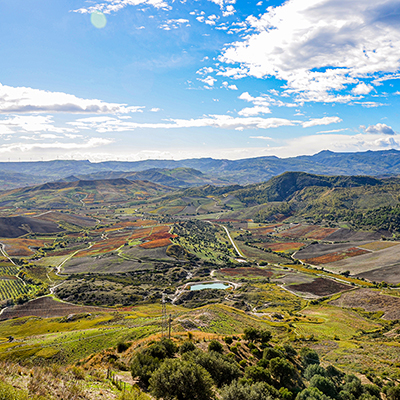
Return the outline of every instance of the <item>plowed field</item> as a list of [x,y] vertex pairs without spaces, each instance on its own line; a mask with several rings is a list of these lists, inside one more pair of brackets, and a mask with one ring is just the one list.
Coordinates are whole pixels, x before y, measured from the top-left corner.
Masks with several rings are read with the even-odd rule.
[[321,278],[317,278],[312,282],[308,283],[304,283],[296,285],[292,285],[288,286],[289,289],[304,293],[309,293],[318,296],[325,296],[332,295],[339,292],[353,288],[351,286],[344,284],[338,282],[330,279]]

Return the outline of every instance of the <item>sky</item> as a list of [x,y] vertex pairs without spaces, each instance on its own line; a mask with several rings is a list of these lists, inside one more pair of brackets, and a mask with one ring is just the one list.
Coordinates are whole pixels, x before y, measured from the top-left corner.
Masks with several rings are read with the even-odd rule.
[[0,0],[0,161],[17,161],[65,159],[87,159],[93,162],[109,160],[132,161],[148,159],[178,159],[206,157],[236,159],[264,156],[292,157],[327,150],[339,152],[400,149],[400,0],[129,0]]

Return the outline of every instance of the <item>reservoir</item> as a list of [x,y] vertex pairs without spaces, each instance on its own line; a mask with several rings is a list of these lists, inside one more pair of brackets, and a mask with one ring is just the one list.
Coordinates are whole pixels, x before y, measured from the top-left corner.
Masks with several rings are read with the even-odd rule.
[[227,289],[231,287],[230,285],[222,283],[206,283],[202,284],[199,284],[191,285],[190,290],[194,290],[211,289]]

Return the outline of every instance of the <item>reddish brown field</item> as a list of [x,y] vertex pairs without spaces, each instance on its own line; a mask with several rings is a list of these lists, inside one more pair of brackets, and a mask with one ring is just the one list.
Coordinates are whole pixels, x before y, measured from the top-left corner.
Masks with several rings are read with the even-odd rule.
[[75,257],[86,257],[105,253],[116,250],[123,245],[127,241],[128,237],[126,236],[122,236],[120,237],[107,239],[100,241],[93,245],[90,249],[81,251],[77,253]]
[[51,241],[38,240],[34,239],[25,239],[17,238],[15,239],[2,239],[1,242],[5,245],[5,249],[9,256],[30,256],[34,254],[36,250],[31,250],[29,247],[37,248],[42,247],[46,244],[51,243]]
[[297,226],[289,229],[279,234],[279,236],[283,237],[292,238],[297,238],[304,237],[309,233],[320,228],[321,227],[311,225],[307,226],[305,225],[301,225],[303,226]]
[[323,227],[320,228],[310,232],[309,234],[306,234],[306,237],[312,239],[318,240],[322,240],[325,239],[325,238],[338,230],[337,228],[321,228]]
[[237,268],[224,268],[217,271],[225,275],[232,276],[253,276],[272,277],[273,275],[272,271],[254,267],[241,267]]
[[170,246],[171,242],[169,238],[165,238],[161,239],[158,239],[148,242],[141,244],[140,247],[146,249],[151,249],[168,246],[169,244]]
[[31,316],[36,316],[44,318],[66,316],[71,314],[84,313],[101,312],[110,311],[110,309],[97,307],[79,306],[72,304],[55,301],[50,297],[42,297],[28,302],[22,305],[19,305],[5,309],[0,317],[1,320]]
[[161,226],[153,228],[152,234],[147,237],[146,238],[147,242],[140,245],[140,247],[147,249],[148,249],[167,246],[167,245],[171,244],[170,238],[173,238],[178,236],[176,235],[170,234],[169,231],[169,227],[167,226]]
[[302,260],[305,262],[314,265],[326,264],[337,261],[342,260],[346,258],[352,257],[368,253],[370,253],[370,251],[369,251],[354,247],[353,247],[343,251],[339,252],[335,252],[325,255],[317,257]]
[[106,232],[133,227],[143,226],[156,225],[158,221],[146,220],[142,220],[132,221],[126,220],[128,221],[122,221],[113,225],[114,226],[105,229]]
[[312,282],[308,283],[304,283],[296,285],[291,285],[287,287],[299,292],[308,293],[319,296],[328,296],[346,290],[353,288],[348,285],[340,283],[336,281],[329,279],[321,278],[317,278]]
[[94,197],[95,197],[94,193],[90,193],[92,194],[89,194],[86,198],[82,200],[85,204],[89,204],[93,202],[94,201]]

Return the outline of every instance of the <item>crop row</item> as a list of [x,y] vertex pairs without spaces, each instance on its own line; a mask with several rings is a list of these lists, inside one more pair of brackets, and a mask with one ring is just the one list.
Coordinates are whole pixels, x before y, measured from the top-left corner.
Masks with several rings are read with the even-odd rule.
[[25,285],[21,280],[17,279],[0,279],[0,300],[14,299],[20,296],[20,295],[27,294],[31,291],[32,287],[31,285]]

